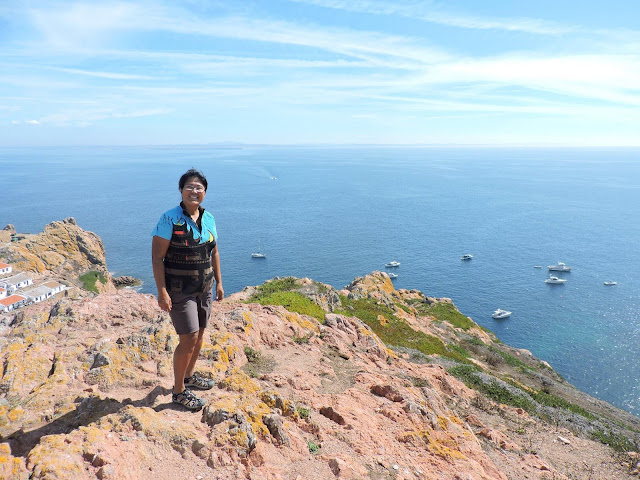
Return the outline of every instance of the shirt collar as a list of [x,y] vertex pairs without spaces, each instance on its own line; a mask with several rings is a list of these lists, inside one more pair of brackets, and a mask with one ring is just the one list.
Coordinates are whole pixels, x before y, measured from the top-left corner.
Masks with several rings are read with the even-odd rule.
[[[180,208],[181,207],[184,214],[185,215],[189,217],[190,217],[190,215],[186,210],[183,202],[181,200],[180,204]],[[200,206],[198,207],[199,213],[199,218],[201,218],[205,210],[202,206]]]

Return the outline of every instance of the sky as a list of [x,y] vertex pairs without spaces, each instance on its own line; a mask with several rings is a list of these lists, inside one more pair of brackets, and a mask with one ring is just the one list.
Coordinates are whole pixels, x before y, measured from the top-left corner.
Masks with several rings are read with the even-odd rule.
[[233,142],[260,144],[440,144],[611,146],[640,145],[640,3],[636,0],[537,0],[533,3],[513,0],[453,0],[449,1],[381,0],[150,0],[114,1],[0,0],[0,146],[198,144]]

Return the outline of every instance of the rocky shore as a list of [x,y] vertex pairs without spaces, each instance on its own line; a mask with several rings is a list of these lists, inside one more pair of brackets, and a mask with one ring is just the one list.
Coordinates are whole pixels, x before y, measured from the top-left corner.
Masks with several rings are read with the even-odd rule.
[[158,309],[154,296],[114,288],[98,238],[82,234],[75,222],[55,222],[46,228],[47,242],[32,237],[0,249],[0,259],[25,262],[34,268],[76,279],[88,269],[102,271],[108,281],[99,293],[83,291],[74,298],[59,298],[29,306],[13,314],[0,338],[0,479],[153,479],[352,480],[609,479],[637,478],[640,419],[577,390],[527,351],[511,348],[461,314],[449,300],[432,298],[416,290],[396,290],[386,274],[379,271],[357,279],[341,291],[308,279],[282,278],[248,288],[215,305],[199,365],[217,383],[213,390],[201,393],[209,404],[196,414],[170,403],[171,359],[177,339],[167,315]]

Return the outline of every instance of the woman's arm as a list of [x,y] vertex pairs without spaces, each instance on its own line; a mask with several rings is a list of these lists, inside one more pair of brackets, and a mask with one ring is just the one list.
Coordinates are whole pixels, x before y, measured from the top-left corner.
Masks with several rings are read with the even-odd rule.
[[152,263],[154,278],[156,283],[158,294],[158,304],[161,309],[168,312],[170,311],[172,306],[170,297],[166,288],[165,279],[164,258],[169,247],[171,241],[158,236],[153,236],[152,243]]
[[216,300],[219,301],[224,298],[224,292],[222,284],[221,273],[220,261],[218,249],[217,244],[212,253],[211,264],[213,268],[214,273],[214,277],[216,281]]

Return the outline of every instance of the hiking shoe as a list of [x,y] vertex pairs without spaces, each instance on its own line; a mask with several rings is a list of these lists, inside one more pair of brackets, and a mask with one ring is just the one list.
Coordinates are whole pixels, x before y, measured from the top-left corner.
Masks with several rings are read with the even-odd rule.
[[185,388],[183,392],[177,394],[172,392],[172,402],[182,405],[188,409],[195,411],[199,410],[206,404],[206,400],[197,397],[194,393],[189,390]]
[[215,384],[213,380],[202,377],[198,373],[194,373],[192,376],[184,379],[184,383],[185,387],[194,387],[198,389],[204,390],[208,390],[212,388]]

